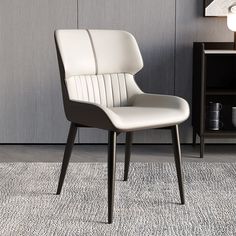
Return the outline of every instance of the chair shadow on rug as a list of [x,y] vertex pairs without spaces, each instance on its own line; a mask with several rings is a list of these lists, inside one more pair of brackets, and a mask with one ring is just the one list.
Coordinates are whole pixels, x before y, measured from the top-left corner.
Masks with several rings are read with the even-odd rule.
[[57,194],[60,194],[78,128],[82,127],[99,128],[108,131],[108,223],[112,223],[113,219],[115,184],[116,156],[116,137],[121,133],[126,133],[126,145],[124,171],[124,180],[127,181],[130,161],[131,148],[133,132],[140,130],[154,129],[159,128],[167,128],[171,130],[180,196],[181,204],[185,203],[184,197],[183,176],[181,168],[181,155],[178,126],[189,117],[189,107],[187,102],[183,99],[179,97],[167,95],[148,94],[141,91],[134,79],[134,75],[142,69],[143,65],[142,57],[135,39],[130,33],[124,31],[112,30],[81,30],[57,30],[55,33],[55,39],[59,66],[64,107],[65,113],[67,118],[71,123],[64,155],[58,187]]

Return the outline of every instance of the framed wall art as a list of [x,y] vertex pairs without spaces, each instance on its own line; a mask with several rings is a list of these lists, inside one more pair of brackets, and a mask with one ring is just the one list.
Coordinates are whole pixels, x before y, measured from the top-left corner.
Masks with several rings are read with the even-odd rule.
[[223,17],[227,16],[229,7],[236,3],[236,0],[204,0],[204,16],[216,17],[219,16]]

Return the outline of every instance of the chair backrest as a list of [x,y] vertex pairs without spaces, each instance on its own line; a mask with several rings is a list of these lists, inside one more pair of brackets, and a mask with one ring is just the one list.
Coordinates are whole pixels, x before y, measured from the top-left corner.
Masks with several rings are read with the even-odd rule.
[[130,97],[135,93],[140,91],[135,82],[133,77],[143,66],[142,58],[135,38],[129,33],[124,31],[110,30],[56,30],[55,36],[63,65],[68,93],[71,100],[96,103],[107,106],[119,106],[126,105]]

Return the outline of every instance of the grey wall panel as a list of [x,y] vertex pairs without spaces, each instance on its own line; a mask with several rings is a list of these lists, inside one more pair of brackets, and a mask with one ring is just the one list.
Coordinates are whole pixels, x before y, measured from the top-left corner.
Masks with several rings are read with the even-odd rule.
[[65,118],[62,103],[57,62],[54,42],[53,33],[56,28],[76,28],[77,24],[77,0],[69,0],[65,1],[61,0],[10,0],[0,0],[0,72],[1,70],[0,83],[0,143],[54,143],[65,142],[68,130],[68,123]]
[[[192,86],[192,45],[194,41],[233,41],[233,33],[228,30],[226,22],[226,18],[215,18],[203,17],[203,1],[195,0],[190,1],[188,0],[177,0],[176,17],[176,64],[175,87],[175,94],[186,98],[191,106]],[[191,118],[189,121],[183,124],[180,134],[181,134],[183,142],[191,142],[192,129],[191,128]]]
[[[173,0],[164,1],[160,0],[108,0],[101,0],[97,1],[91,0],[78,0],[78,6],[79,12],[78,16],[79,28],[123,29],[133,33],[139,44],[144,61],[144,69],[137,75],[136,79],[141,88],[146,92],[158,93],[173,94],[174,90],[174,53],[175,31],[175,1]],[[98,131],[85,129],[81,129],[79,138],[80,142],[102,142],[106,141],[106,133],[103,131]],[[138,132],[135,136],[136,142],[154,142],[158,141],[162,142],[169,141],[169,135],[164,134],[160,136],[157,131],[152,131],[148,132]]]

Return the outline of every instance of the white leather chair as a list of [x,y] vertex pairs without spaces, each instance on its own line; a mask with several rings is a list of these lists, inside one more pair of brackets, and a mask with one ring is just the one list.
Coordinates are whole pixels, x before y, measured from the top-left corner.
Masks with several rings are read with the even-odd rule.
[[[129,33],[124,31],[110,30],[57,30],[55,33],[55,39],[60,70],[62,90],[65,113],[67,118],[71,123],[70,129],[64,155],[57,193],[60,194],[78,127],[93,127],[108,130],[109,134],[108,157],[108,223],[112,223],[115,182],[116,152],[116,138],[119,133],[126,132],[125,168],[124,179],[127,181],[130,158],[133,131],[156,128],[160,128],[167,127],[171,129],[174,149],[176,167],[180,194],[182,204],[184,204],[184,192],[182,180],[181,161],[181,155],[178,130],[178,125],[184,121],[189,117],[189,107],[187,103],[184,99],[174,96],[150,94],[142,92],[134,80],[134,75],[143,68],[143,61],[138,46],[134,37]],[[157,80],[159,75],[153,75]]]

